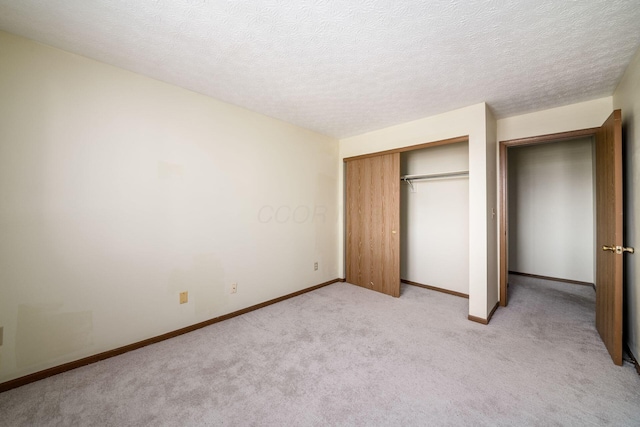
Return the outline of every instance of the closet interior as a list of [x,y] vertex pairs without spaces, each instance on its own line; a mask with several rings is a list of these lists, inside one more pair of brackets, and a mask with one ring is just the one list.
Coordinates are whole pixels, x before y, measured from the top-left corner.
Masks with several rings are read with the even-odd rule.
[[508,260],[510,273],[535,275],[590,284],[595,282],[596,229],[595,216],[595,142],[592,135],[573,139],[540,144],[508,147]]
[[401,183],[400,224],[401,233],[400,248],[400,276],[402,281],[427,286],[463,296],[468,296],[469,290],[469,187],[468,172],[469,166],[468,141],[449,144],[403,152],[400,156]]

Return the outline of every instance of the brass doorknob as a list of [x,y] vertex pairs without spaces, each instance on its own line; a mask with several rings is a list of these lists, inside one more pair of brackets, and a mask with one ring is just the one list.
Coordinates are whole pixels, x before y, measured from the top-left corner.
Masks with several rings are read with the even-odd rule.
[[628,252],[632,254],[635,252],[634,248],[632,247],[613,246],[609,246],[603,245],[602,248],[603,251],[609,251],[614,252],[617,254],[621,254],[624,252]]

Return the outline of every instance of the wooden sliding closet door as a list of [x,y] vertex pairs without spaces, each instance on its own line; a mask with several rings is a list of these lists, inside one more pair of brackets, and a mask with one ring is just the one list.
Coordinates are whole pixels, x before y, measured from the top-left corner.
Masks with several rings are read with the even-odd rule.
[[400,152],[378,156],[351,160],[346,163],[346,227],[347,231],[346,244],[346,278],[347,282],[396,297],[400,296],[400,231],[399,226],[400,204]]

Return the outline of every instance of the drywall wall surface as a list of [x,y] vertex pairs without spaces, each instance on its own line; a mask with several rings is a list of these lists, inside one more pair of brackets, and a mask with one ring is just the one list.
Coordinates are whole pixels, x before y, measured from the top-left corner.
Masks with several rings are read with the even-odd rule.
[[[493,310],[499,300],[499,293],[498,268],[499,264],[498,243],[499,235],[498,231],[497,214],[498,209],[497,202],[497,191],[490,191],[488,190],[486,194],[487,202],[487,268],[487,309],[489,313]],[[487,104],[485,107],[487,164],[486,166],[487,189],[495,188],[497,183],[497,123],[491,110]]]
[[[487,191],[495,191],[495,185],[487,186],[486,109],[485,102],[446,113],[340,140],[340,159],[344,158],[457,137],[468,135],[469,141],[469,315],[481,318],[487,318],[487,214]],[[344,273],[344,228],[339,233],[341,252],[339,256],[340,270]],[[341,192],[340,199],[344,202],[344,168],[341,169],[339,188]],[[344,223],[343,206],[339,206],[340,222]]]
[[351,137],[340,140],[340,158],[342,159],[363,154],[374,153],[386,150],[399,148],[468,135],[470,130],[480,129],[485,126],[481,123],[482,110],[486,104],[482,103],[441,114]]
[[613,100],[611,96],[594,100],[531,113],[497,120],[497,133],[498,141],[502,141],[569,131],[599,127],[613,111]]
[[[0,382],[162,334],[336,278],[337,218],[338,141],[180,88],[5,33],[0,33],[0,304],[0,326],[5,331],[0,353]],[[179,292],[188,291],[189,303],[179,305]],[[238,283],[237,294],[230,294],[231,283]]]
[[509,189],[509,270],[518,272],[593,283],[594,245],[594,218],[593,214],[594,196],[592,137],[521,147],[508,148],[509,164],[508,173]]
[[[407,280],[465,294],[469,293],[469,179],[463,176],[414,181],[410,186],[407,182],[401,184],[401,278]],[[464,142],[402,153],[401,158],[401,175],[434,174],[468,170],[468,143]]]
[[[634,247],[640,252],[640,234],[638,230],[638,217],[640,210],[640,49],[627,69],[613,96],[614,109],[622,109],[624,156],[624,224],[625,228],[624,237],[624,245]],[[640,267],[639,252],[634,255],[624,254],[625,304],[626,322],[624,326],[628,344],[635,357],[640,360]]]

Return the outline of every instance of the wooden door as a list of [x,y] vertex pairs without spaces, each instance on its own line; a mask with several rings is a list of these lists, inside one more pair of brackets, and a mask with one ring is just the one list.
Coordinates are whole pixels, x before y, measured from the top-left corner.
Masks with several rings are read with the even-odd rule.
[[346,278],[347,282],[396,297],[400,296],[400,246],[399,242],[400,234],[399,222],[400,200],[400,153],[394,153],[352,160],[346,162],[346,228],[347,232],[346,243]]
[[621,112],[616,109],[596,133],[596,169],[595,173],[596,195],[596,327],[615,364],[622,365],[623,337],[623,254],[621,250],[623,245],[622,162],[622,145]]

